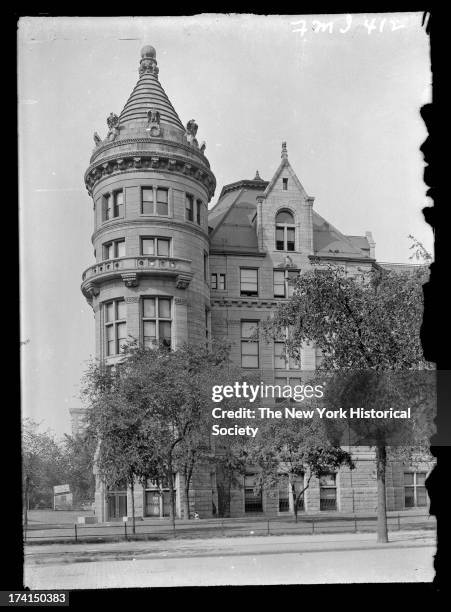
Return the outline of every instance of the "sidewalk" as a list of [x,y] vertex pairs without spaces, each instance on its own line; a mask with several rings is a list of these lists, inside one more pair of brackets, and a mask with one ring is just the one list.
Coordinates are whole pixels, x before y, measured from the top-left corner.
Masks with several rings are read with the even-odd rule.
[[24,556],[26,564],[53,564],[112,559],[119,560],[142,558],[209,556],[213,554],[230,555],[249,554],[249,549],[260,554],[274,553],[330,551],[335,550],[353,550],[414,548],[418,547],[435,546],[436,542],[435,534],[428,530],[416,531],[389,532],[389,543],[379,544],[376,540],[376,534],[361,533],[301,535],[256,536],[202,539],[154,541],[146,541],[73,544],[44,544],[40,546],[25,546]]
[[90,545],[65,545],[59,544],[25,547],[24,583],[32,589],[89,589],[108,588],[267,584],[316,584],[366,582],[430,582],[433,578],[433,556],[435,552],[435,539],[430,532],[391,532],[389,544],[377,544],[375,534],[347,534],[300,536],[274,536],[176,540],[161,542],[127,542]]

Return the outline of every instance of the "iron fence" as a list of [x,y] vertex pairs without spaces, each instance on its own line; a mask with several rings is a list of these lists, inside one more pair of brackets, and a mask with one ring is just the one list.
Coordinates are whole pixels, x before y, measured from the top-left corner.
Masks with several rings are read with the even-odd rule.
[[[29,543],[69,542],[145,539],[158,539],[200,537],[272,535],[295,534],[302,535],[324,533],[342,533],[375,532],[377,517],[360,515],[328,517],[308,516],[299,516],[297,523],[293,517],[258,517],[188,520],[177,519],[173,526],[170,519],[161,519],[159,523],[147,524],[141,520],[136,520],[134,532],[132,522],[114,523],[85,524],[37,526],[29,526],[24,532],[24,542]],[[423,514],[400,514],[387,516],[388,531],[398,531],[404,529],[436,529],[435,517]]]

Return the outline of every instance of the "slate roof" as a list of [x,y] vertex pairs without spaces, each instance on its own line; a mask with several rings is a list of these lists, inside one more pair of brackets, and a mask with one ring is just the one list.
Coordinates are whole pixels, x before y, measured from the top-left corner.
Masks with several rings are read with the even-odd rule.
[[[147,114],[149,110],[157,110],[160,114],[160,121],[171,125],[184,131],[185,133],[185,129],[178,115],[170,101],[158,79],[158,75],[150,72],[143,72],[140,76],[119,117],[121,125],[138,120],[147,120]],[[149,57],[153,57],[156,66],[155,51],[152,47],[144,47],[142,51],[142,57],[146,58],[146,51],[151,50]]]
[[[224,186],[217,203],[209,212],[209,218],[211,249],[241,252],[258,251],[256,224],[257,196],[263,194],[269,183],[265,181],[255,181],[243,180]],[[314,251],[315,255],[333,258],[370,258],[370,247],[366,236],[346,236],[315,211],[313,211],[313,225]]]

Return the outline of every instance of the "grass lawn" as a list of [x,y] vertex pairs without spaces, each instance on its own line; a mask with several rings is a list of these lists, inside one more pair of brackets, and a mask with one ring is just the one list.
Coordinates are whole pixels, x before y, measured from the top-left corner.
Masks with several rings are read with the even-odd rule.
[[30,510],[28,513],[28,523],[30,526],[39,524],[44,525],[55,525],[72,524],[76,523],[79,516],[92,516],[94,511],[76,510],[71,511],[67,510],[53,510],[49,509],[47,510]]

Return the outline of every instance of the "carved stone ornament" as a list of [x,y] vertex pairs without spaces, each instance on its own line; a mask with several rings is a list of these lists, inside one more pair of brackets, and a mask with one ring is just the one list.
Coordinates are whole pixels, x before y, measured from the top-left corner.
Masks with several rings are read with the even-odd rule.
[[102,140],[97,132],[94,132],[93,138],[95,143],[96,147],[100,146],[100,145],[102,142]]
[[216,183],[209,169],[199,166],[192,162],[188,163],[183,160],[177,159],[164,154],[158,156],[145,154],[143,155],[137,151],[133,151],[116,158],[105,160],[107,161],[99,160],[88,169],[85,175],[85,181],[88,191],[91,195],[93,189],[97,182],[106,176],[120,172],[124,172],[136,170],[145,170],[149,168],[164,168],[171,172],[180,172],[197,180],[208,190],[210,199],[213,195],[216,187]]
[[199,147],[196,137],[198,129],[198,126],[194,119],[192,119],[187,123],[186,128],[186,130],[188,143],[197,148]]
[[158,77],[159,69],[157,66],[157,63],[155,59],[146,57],[146,58],[141,59],[139,69],[139,75],[141,76],[145,74],[150,74],[157,78]]
[[134,272],[130,272],[132,273],[125,273],[121,275],[121,277],[126,287],[134,287],[138,285],[138,278],[136,273]]
[[176,287],[180,289],[186,289],[189,285],[190,284],[191,276],[189,275],[179,274],[176,279]]
[[111,112],[108,118],[107,119],[107,124],[109,129],[106,140],[110,141],[114,141],[119,134],[119,117],[115,114]]
[[206,147],[206,143],[204,140],[201,144],[200,149],[200,151],[203,155],[205,153]]
[[146,126],[146,131],[149,132],[151,137],[157,137],[161,136],[160,115],[159,110],[150,109],[147,114],[148,118],[147,128]]
[[99,295],[100,291],[98,287],[93,283],[88,283],[85,288],[85,291],[91,300],[96,296]]

